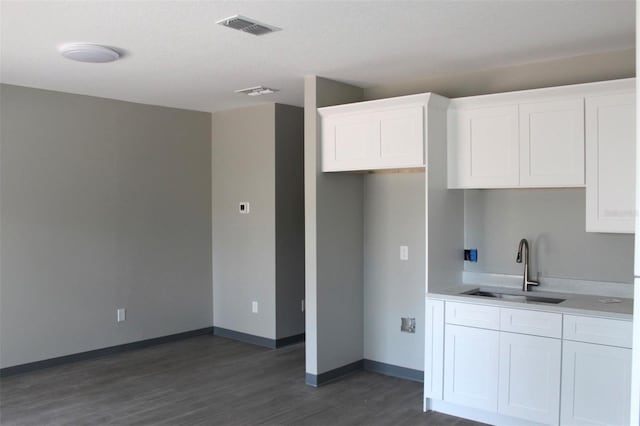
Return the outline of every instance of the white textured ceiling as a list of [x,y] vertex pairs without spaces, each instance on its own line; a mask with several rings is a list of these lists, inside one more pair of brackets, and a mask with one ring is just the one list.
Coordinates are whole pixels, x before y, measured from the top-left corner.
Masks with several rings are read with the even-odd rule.
[[[303,75],[314,74],[367,87],[438,75],[476,70],[633,47],[635,38],[635,4],[633,0],[561,1],[262,1],[4,1],[0,3],[0,82],[138,102],[206,111],[213,111],[264,102],[276,102],[303,105]],[[62,59],[56,47],[65,42],[92,42],[123,48],[127,53],[123,60],[107,64],[85,64]],[[280,27],[282,31],[258,37],[215,25],[216,20],[238,13]],[[256,98],[233,94],[234,90],[262,84],[280,89],[280,93]]]

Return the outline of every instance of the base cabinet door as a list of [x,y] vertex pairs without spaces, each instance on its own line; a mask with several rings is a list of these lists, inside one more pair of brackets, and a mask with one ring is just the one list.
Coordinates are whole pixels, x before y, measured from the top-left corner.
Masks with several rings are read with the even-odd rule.
[[497,411],[498,386],[499,338],[499,331],[481,329],[447,324],[445,328],[445,360],[444,383],[444,401],[493,412]]
[[561,425],[629,425],[630,400],[631,349],[569,341],[565,341],[563,347],[561,409]]
[[550,425],[557,425],[559,420],[561,359],[561,341],[557,339],[519,334],[500,332],[500,353],[498,413]]

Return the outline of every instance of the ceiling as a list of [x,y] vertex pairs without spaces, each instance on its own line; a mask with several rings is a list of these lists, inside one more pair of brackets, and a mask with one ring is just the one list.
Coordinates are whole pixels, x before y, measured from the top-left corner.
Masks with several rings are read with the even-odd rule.
[[[367,87],[446,74],[472,71],[626,48],[635,47],[635,1],[594,1],[540,0],[518,1],[464,1],[442,0],[406,1],[162,1],[2,1],[0,5],[0,81],[4,83],[203,111],[213,111],[266,102],[277,102],[295,105],[303,105],[303,76],[312,74]],[[124,49],[127,53],[121,61],[105,64],[89,64],[70,61],[59,56],[57,46],[68,42],[94,42]],[[241,14],[284,29],[264,36],[255,36],[216,25],[216,21],[234,14]],[[276,94],[257,97],[235,94],[234,90],[257,85],[281,89]]]

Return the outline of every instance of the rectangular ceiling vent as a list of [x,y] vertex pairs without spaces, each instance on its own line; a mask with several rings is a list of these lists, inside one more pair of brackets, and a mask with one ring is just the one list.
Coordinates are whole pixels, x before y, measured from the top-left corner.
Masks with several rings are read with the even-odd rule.
[[233,16],[225,18],[216,22],[218,24],[254,35],[262,35],[281,30],[280,28],[257,21],[257,20],[240,15],[233,15]]
[[278,89],[274,89],[262,86],[255,86],[257,87],[253,87],[237,90],[234,93],[245,94],[249,96],[256,96],[268,94],[272,94],[278,91]]

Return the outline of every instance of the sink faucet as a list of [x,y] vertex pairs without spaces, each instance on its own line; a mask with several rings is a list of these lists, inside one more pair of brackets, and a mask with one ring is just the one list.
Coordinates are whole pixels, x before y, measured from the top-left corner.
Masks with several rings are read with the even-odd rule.
[[529,248],[528,241],[524,238],[520,241],[519,245],[516,260],[517,263],[523,263],[523,248],[524,250],[524,265],[523,278],[522,291],[527,292],[530,286],[538,286],[540,282],[534,281],[529,280]]

